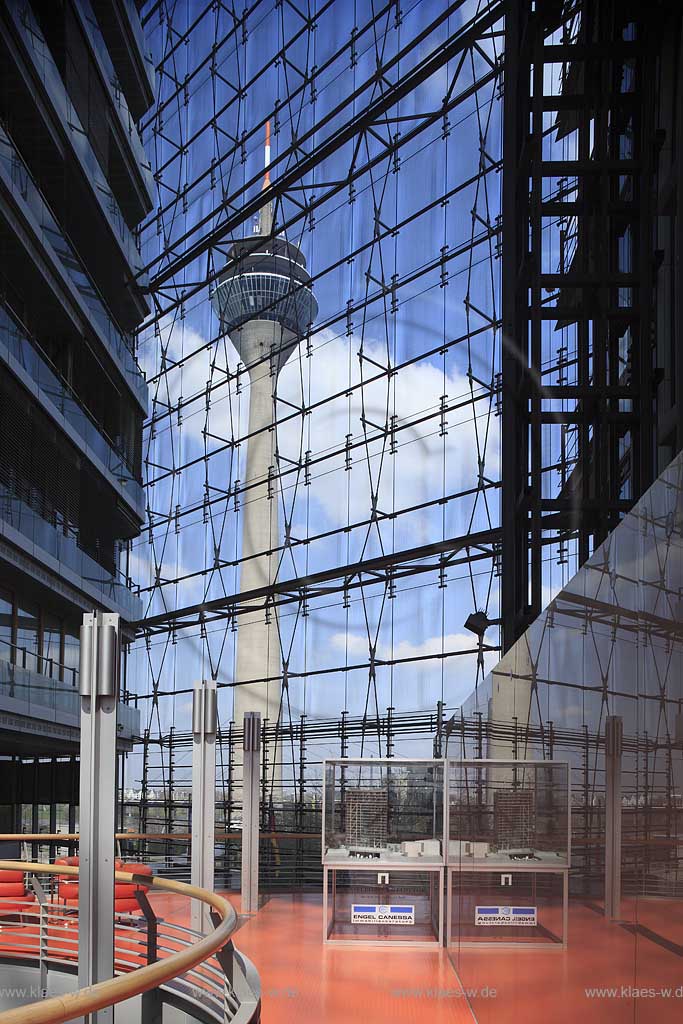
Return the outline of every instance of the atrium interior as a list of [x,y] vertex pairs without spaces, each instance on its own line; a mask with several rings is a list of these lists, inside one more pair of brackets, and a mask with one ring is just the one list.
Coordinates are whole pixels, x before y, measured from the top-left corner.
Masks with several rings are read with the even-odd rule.
[[0,0],[0,772],[0,1024],[251,1024],[384,1022],[667,1024],[683,1009],[683,443],[683,148],[683,8],[674,0],[41,0]]

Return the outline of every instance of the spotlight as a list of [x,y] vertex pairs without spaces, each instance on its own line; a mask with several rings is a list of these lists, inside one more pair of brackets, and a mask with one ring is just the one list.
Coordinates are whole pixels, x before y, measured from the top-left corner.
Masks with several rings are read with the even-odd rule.
[[464,624],[464,628],[478,636],[481,639],[484,635],[488,627],[493,624],[484,611],[476,611],[470,614]]

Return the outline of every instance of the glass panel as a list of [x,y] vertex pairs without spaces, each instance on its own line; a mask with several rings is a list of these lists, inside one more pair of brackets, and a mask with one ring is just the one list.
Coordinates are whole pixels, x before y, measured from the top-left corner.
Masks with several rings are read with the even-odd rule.
[[44,616],[43,631],[43,673],[54,679],[62,679],[61,652],[62,626],[61,620],[46,612]]
[[542,763],[498,760],[494,762],[448,761],[449,838],[447,856],[449,863],[496,864],[510,866],[515,864],[557,866],[568,864],[569,838],[569,766],[565,763]]
[[[681,1011],[671,994],[679,987],[683,928],[683,828],[683,761],[680,754],[683,737],[683,519],[683,456],[679,455],[494,669],[465,706],[465,715],[481,710],[488,725],[488,756],[502,757],[521,746],[529,759],[570,760],[572,769],[571,824],[572,828],[568,947],[580,989],[605,988],[625,993],[612,1010],[637,1021],[663,1020]],[[482,982],[477,955],[459,953],[458,970],[464,985],[472,989]],[[516,983],[531,990],[538,984],[538,965],[520,957],[515,963]],[[488,951],[487,983],[495,986],[504,976],[502,957]],[[483,812],[473,820],[489,843],[494,827],[482,796]],[[552,996],[545,1016],[562,1018],[561,996]],[[479,1021],[496,1021],[495,1008],[476,1006]],[[548,958],[547,977],[564,984]],[[477,802],[478,770],[472,767],[472,786]],[[652,992],[654,996],[638,1000],[634,992]],[[593,952],[582,958],[582,947]]]
[[382,873],[364,870],[344,870],[332,869],[328,877],[328,938],[334,940],[368,942],[433,942],[436,946],[439,941],[439,904],[441,871],[397,871]]
[[17,611],[17,648],[15,661],[20,666],[34,672],[39,671],[40,656],[39,639],[39,611],[38,606],[23,599],[19,600]]
[[562,945],[564,933],[563,912],[563,872],[514,871],[509,873],[451,870],[452,893],[450,931],[450,946],[458,946],[463,943],[487,943],[506,944],[531,943],[545,945]]
[[80,641],[79,636],[79,627],[75,625],[65,624],[64,641],[64,669],[63,674],[65,683],[75,686],[77,685],[77,676],[79,664]]
[[441,863],[443,832],[443,763],[435,762],[389,760],[351,761],[326,762],[326,803],[325,812],[324,859],[328,862],[371,860],[377,862],[418,860]]
[[12,593],[0,587],[0,660],[5,661],[11,661],[11,652],[13,621],[13,614]]

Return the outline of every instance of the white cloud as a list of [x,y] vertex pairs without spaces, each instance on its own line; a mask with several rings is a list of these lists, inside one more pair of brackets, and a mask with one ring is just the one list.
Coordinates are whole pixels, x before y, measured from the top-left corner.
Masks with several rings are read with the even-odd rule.
[[359,655],[368,654],[368,642],[367,637],[352,633],[339,632],[332,635],[330,639],[331,645],[337,650],[346,651],[350,654]]
[[[389,660],[416,659],[446,653],[476,651],[477,641],[473,634],[463,633],[435,635],[418,642],[402,640],[392,645],[385,643],[380,644],[377,652],[378,658]],[[368,655],[368,640],[365,634],[339,632],[332,635],[331,644],[335,649],[355,655]]]
[[[311,358],[306,357],[304,345],[294,351],[280,374],[278,385],[278,444],[284,472],[302,459],[309,449],[313,462],[310,487],[294,486],[295,474],[285,475],[284,505],[298,520],[310,522],[312,532],[370,518],[373,491],[381,513],[418,505],[441,495],[475,487],[479,476],[478,453],[486,453],[485,476],[494,480],[498,473],[498,420],[491,416],[488,442],[484,442],[487,401],[469,406],[470,386],[466,376],[453,366],[446,372],[430,359],[403,367],[389,378],[377,369],[387,364],[386,348],[373,339],[364,342],[363,380],[380,377],[360,387],[361,373],[357,338],[350,341],[324,329],[313,337]],[[187,322],[161,321],[161,336],[172,361],[195,352],[181,367],[168,373],[160,388],[159,400],[173,405],[194,395],[200,397],[182,412],[182,436],[178,431],[176,414],[162,421],[154,443],[153,461],[163,466],[198,456],[204,448],[203,429],[210,431],[209,450],[248,433],[249,388],[246,376],[241,395],[235,395],[235,385],[222,384],[213,391],[207,417],[205,398],[207,382],[224,382],[226,369],[235,370],[240,359],[227,337],[207,349],[202,335]],[[437,507],[402,519],[401,526],[417,544],[430,541],[443,511]],[[209,462],[209,485],[222,489],[243,474],[226,454]],[[183,474],[181,504],[201,500],[205,476],[195,468],[193,475]],[[447,435],[440,436],[438,410],[443,394],[449,403],[463,402],[463,407],[447,414]],[[395,453],[378,431],[393,418],[397,428]],[[350,452],[351,470],[347,472],[344,449],[348,435],[355,448]],[[472,499],[465,499],[461,520],[466,524]],[[318,406],[307,415],[293,414],[293,408]],[[168,502],[178,503],[177,488],[168,494]],[[478,437],[473,415],[480,415]],[[155,502],[163,504],[162,494],[157,490]],[[148,360],[151,340],[144,345]],[[244,459],[247,446],[241,446],[240,457]]]
[[404,639],[393,646],[393,658],[398,659],[416,658],[439,654],[443,652],[470,651],[476,649],[477,644],[476,637],[471,634],[458,633],[441,636],[432,636],[419,643],[413,643]]
[[[312,468],[309,496],[332,525],[369,518],[373,490],[381,513],[408,507],[436,498],[444,491],[457,491],[476,486],[478,475],[478,450],[472,411],[486,413],[485,402],[449,413],[447,417],[447,436],[439,436],[439,417],[433,415],[439,408],[442,394],[452,403],[465,400],[470,396],[469,381],[454,368],[448,374],[429,360],[403,367],[389,381],[386,376],[326,402],[302,421],[300,416],[281,425],[277,434],[281,453],[294,462],[311,449],[312,459],[335,450],[339,453]],[[360,383],[361,371],[357,350],[344,339],[320,334],[311,363],[294,355],[282,371],[279,384],[280,418],[291,410],[289,405],[313,405]],[[393,415],[397,426],[395,455],[390,453],[388,444],[377,438],[351,451],[352,471],[345,471],[344,445],[349,434],[352,444],[364,441],[366,434],[373,438]],[[486,449],[486,476],[495,479],[498,471],[498,420],[491,418],[491,431]],[[417,515],[412,529],[424,540],[435,527],[430,513]],[[364,354],[376,363],[386,366],[386,354],[378,342],[365,343]],[[378,367],[364,360],[364,380],[378,375]],[[483,447],[484,419],[480,421],[480,451]]]

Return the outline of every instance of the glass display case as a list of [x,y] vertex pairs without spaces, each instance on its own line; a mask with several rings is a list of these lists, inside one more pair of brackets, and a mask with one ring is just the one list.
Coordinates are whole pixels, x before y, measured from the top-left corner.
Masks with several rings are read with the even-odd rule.
[[443,866],[431,865],[420,868],[405,864],[389,869],[374,870],[366,864],[360,866],[346,867],[324,866],[324,941],[340,945],[407,946],[426,948],[438,947],[442,944],[443,900]]
[[461,868],[478,866],[484,868],[510,867],[531,869],[568,867],[570,862],[570,772],[568,763],[555,761],[447,760],[447,840],[445,854],[447,863]]
[[522,870],[509,872],[449,869],[447,899],[447,946],[456,949],[484,947],[520,947],[565,948],[567,940],[568,884],[567,870]]
[[327,760],[324,765],[324,795],[322,851],[324,864],[367,866],[411,864],[443,865],[444,827],[444,762],[440,760],[362,759]]
[[567,944],[568,890],[571,828],[570,768],[567,762],[504,760],[448,760],[446,764],[446,835],[445,853],[447,869],[446,943],[452,949],[488,946],[564,948]]

